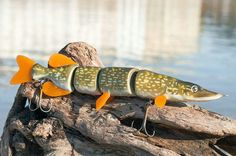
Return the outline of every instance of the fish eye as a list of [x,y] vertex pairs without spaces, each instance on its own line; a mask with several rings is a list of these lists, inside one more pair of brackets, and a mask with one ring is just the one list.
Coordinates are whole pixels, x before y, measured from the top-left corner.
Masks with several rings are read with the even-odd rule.
[[196,92],[198,91],[198,86],[197,85],[193,85],[191,88],[191,91],[195,93]]

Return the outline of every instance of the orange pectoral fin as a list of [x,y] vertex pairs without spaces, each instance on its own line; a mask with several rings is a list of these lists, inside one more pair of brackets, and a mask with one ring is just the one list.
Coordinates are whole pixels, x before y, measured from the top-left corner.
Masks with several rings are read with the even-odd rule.
[[32,77],[31,73],[33,65],[37,64],[32,60],[27,57],[20,55],[18,55],[16,59],[17,63],[19,67],[19,71],[14,75],[10,81],[10,84],[20,84],[25,82],[29,82],[32,81]]
[[101,109],[106,103],[107,101],[110,97],[110,93],[108,92],[104,92],[96,101],[96,109],[97,111]]
[[67,95],[71,93],[70,91],[64,90],[54,85],[52,82],[48,81],[49,82],[45,82],[42,87],[42,89],[43,93],[49,96],[54,97],[62,96]]
[[54,53],[56,54],[51,55],[51,57],[50,57],[48,62],[49,66],[54,67],[54,68],[63,66],[76,64],[76,62],[75,62],[66,56],[65,55]]
[[164,107],[167,101],[166,96],[162,95],[161,96],[157,96],[155,99],[155,104],[158,106],[156,107],[163,108]]

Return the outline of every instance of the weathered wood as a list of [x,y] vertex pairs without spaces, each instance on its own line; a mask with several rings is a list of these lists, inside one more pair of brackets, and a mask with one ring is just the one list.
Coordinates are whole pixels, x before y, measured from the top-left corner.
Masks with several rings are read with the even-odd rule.
[[[236,154],[236,121],[198,107],[182,103],[170,103],[163,109],[157,109],[156,106],[151,106],[148,118],[149,123],[148,130],[156,129],[156,135],[151,138],[137,131],[144,115],[144,106],[146,100],[138,98],[117,97],[97,113],[95,109],[95,101],[97,97],[74,92],[68,96],[52,98],[44,96],[40,103],[46,110],[52,105],[52,110],[48,113],[43,113],[39,111],[31,112],[26,106],[26,98],[30,99],[34,102],[38,95],[37,82],[22,84],[19,89],[14,103],[9,113],[4,129],[1,140],[1,149],[0,154],[4,156],[19,155],[66,155],[70,156],[75,155],[169,155],[222,155],[221,150],[217,149],[218,146],[227,150],[232,154]],[[77,61],[80,66],[103,66],[97,55],[96,50],[87,44],[81,42],[69,44],[59,52],[66,55]],[[134,127],[130,127],[133,120],[134,122]]]

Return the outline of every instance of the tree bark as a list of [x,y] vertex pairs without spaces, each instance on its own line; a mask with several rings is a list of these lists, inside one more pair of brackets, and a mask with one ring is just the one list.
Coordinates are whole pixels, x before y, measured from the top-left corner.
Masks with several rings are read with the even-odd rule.
[[[155,106],[151,106],[148,116],[148,131],[155,129],[156,133],[154,137],[147,137],[144,133],[136,131],[141,125],[144,114],[144,106],[147,101],[139,98],[117,97],[97,113],[95,109],[95,103],[97,96],[86,95],[74,92],[67,96],[51,98],[44,95],[40,102],[44,109],[52,108],[50,112],[44,113],[39,110],[31,112],[27,106],[27,99],[31,100],[33,104],[37,102],[39,92],[37,88],[40,82],[23,83],[19,88],[15,100],[7,118],[1,139],[0,154],[3,156],[39,155],[54,156],[101,155],[174,155],[231,155],[236,155],[236,121],[223,116],[216,113],[210,112],[198,106],[181,103],[169,103],[163,109],[159,109]],[[66,45],[59,53],[63,54],[71,58],[81,66],[103,66],[98,56],[95,48],[83,42],[77,42]],[[130,127],[133,120],[134,126]]]

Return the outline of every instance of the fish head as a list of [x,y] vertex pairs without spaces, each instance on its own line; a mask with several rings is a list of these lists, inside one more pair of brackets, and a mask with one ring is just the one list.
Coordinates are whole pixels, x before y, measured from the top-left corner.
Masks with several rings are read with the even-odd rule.
[[[178,80],[176,80],[177,82],[175,86],[170,89],[170,88],[167,87],[167,94],[166,92],[167,99],[174,101],[181,101],[183,102],[188,101],[192,101],[192,102],[196,101],[203,102],[201,101],[206,101],[215,100],[220,98],[224,96],[225,95],[212,91],[211,91],[200,86],[200,85],[189,82]],[[168,92],[168,90],[172,90],[172,92]],[[174,88],[175,91],[173,91],[173,88]]]

